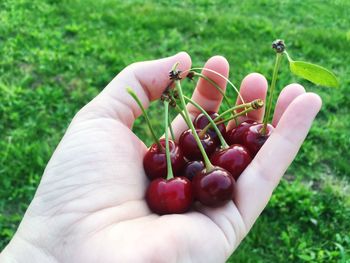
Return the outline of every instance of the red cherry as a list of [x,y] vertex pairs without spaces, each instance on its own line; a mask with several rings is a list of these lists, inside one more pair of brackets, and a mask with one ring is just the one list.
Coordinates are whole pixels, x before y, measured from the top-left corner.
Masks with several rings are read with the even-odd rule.
[[183,176],[187,178],[192,181],[193,177],[199,172],[203,170],[205,167],[203,162],[201,161],[189,161],[185,166],[183,170]]
[[[199,129],[203,129],[205,127],[209,124],[209,121],[207,117],[202,113],[198,115],[194,121],[194,124],[195,128]],[[214,128],[210,127],[207,132],[210,136],[215,142],[216,144],[220,144],[220,141],[216,132]],[[217,126],[220,132],[225,139],[226,135],[226,127],[224,123],[222,123],[218,125]],[[214,119],[220,115],[218,113],[209,111],[208,113],[212,120],[213,119]]]
[[199,173],[194,177],[192,183],[194,198],[204,205],[212,207],[216,207],[221,206],[232,200],[235,181],[231,174],[227,171],[219,167],[215,167],[215,169],[209,172],[207,172],[204,170]]
[[[165,149],[165,139],[160,139],[160,143],[164,148],[159,150],[156,143],[152,145],[145,155],[143,160],[143,164],[144,168],[146,174],[149,179],[161,178],[165,178],[167,174],[167,169]],[[169,147],[171,159],[172,168],[175,175],[179,173],[182,169],[185,163],[182,152],[179,146],[173,141],[169,140]]]
[[230,145],[233,144],[243,144],[243,135],[249,128],[251,126],[255,124],[257,124],[257,122],[252,120],[246,120],[240,124],[234,129],[228,132],[227,139],[228,137],[228,142]]
[[249,153],[247,148],[241,145],[237,144],[232,144],[229,148],[220,150],[213,153],[210,160],[213,165],[221,167],[227,170],[233,176],[236,181],[241,174],[252,160]]
[[181,213],[188,211],[193,201],[193,197],[192,193],[191,182],[187,178],[183,177],[176,177],[169,180],[164,179],[160,178],[154,180],[150,183],[146,192],[146,201],[150,209],[155,213],[162,215],[162,214]]
[[[202,155],[195,139],[191,131],[192,130],[185,130],[181,135],[179,139],[179,146],[181,149],[185,157],[190,160],[202,160]],[[200,139],[202,144],[207,154],[210,155],[215,151],[216,146],[214,142],[208,134],[204,134],[202,139],[201,137]],[[199,134],[201,130],[197,129],[196,130],[197,134]]]
[[262,146],[272,133],[274,129],[274,127],[270,124],[267,125],[267,132],[265,135],[261,133],[261,129],[263,128],[263,123],[258,123],[260,124],[255,124],[250,126],[248,130],[246,130],[246,131],[242,137],[243,137],[243,145],[245,145],[248,149],[253,159],[254,155],[255,156]]

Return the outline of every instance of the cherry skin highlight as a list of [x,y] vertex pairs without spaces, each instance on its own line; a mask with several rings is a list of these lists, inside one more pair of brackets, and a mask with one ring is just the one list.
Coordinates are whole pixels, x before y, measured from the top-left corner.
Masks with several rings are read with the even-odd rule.
[[232,144],[229,148],[220,150],[213,153],[210,160],[213,165],[218,166],[226,170],[231,173],[235,180],[237,180],[241,173],[242,173],[252,160],[249,153],[247,148],[241,145],[237,144]]
[[183,213],[189,210],[191,205],[193,201],[191,182],[187,178],[183,177],[175,177],[169,180],[161,178],[155,179],[150,183],[146,192],[146,201],[151,211],[160,215],[166,214]]
[[[181,135],[179,139],[179,146],[181,149],[185,157],[189,160],[202,160],[203,158],[199,148],[191,130],[185,130]],[[200,138],[202,144],[204,148],[206,153],[210,156],[215,150],[216,146],[214,142],[210,136],[206,133],[203,137],[204,138]],[[198,134],[202,131],[198,129],[197,129],[196,130],[197,134]]]
[[244,135],[242,136],[243,140],[243,145],[247,147],[250,153],[252,158],[254,157],[272,133],[274,129],[274,127],[270,124],[267,125],[267,130],[266,134],[261,134],[261,130],[263,127],[263,123],[258,123],[260,124],[255,124],[249,127],[249,129],[245,131]]
[[[165,178],[167,174],[167,169],[165,149],[165,139],[160,139],[160,143],[163,147],[163,149],[158,149],[156,142],[151,146],[145,155],[143,160],[143,164],[145,172],[147,176],[150,180],[157,178]],[[184,157],[182,152],[180,148],[176,143],[169,139],[169,147],[172,167],[174,174],[177,175],[182,169],[185,163]]]
[[[194,121],[194,125],[196,129],[202,129],[206,127],[209,123],[209,121],[207,117],[202,113],[196,117]],[[210,127],[207,131],[207,132],[217,145],[221,144],[220,143],[220,141],[216,132],[214,128]],[[218,124],[217,126],[220,132],[225,139],[226,135],[226,127],[224,123],[220,123],[222,124]],[[218,113],[209,111],[210,112],[207,112],[211,118],[211,119],[215,120],[214,119],[219,116],[219,114]]]
[[255,124],[257,124],[257,122],[252,120],[247,120],[241,123],[235,128],[234,129],[227,132],[228,133],[227,137],[229,145],[234,144],[243,144],[243,136],[245,132],[249,129],[249,127]]
[[235,181],[231,174],[227,171],[219,167],[215,167],[213,171],[207,172],[204,170],[199,173],[193,178],[192,185],[193,190],[194,198],[204,205],[211,207],[218,207],[223,205],[229,202],[233,198],[233,194]]
[[188,178],[191,181],[196,174],[201,171],[205,168],[204,163],[201,161],[191,161],[187,163],[186,164],[184,168],[182,173],[184,177]]

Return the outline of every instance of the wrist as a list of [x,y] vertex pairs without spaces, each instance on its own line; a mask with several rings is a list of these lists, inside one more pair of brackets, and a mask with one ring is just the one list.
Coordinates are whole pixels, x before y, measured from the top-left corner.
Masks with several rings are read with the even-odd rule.
[[0,262],[5,263],[11,263],[34,262],[58,262],[52,255],[47,252],[42,248],[33,244],[22,238],[15,235],[10,242],[0,254]]

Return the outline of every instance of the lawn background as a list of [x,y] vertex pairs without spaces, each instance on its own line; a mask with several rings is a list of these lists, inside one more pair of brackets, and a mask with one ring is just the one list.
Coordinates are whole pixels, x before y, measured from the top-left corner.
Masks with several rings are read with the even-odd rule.
[[[147,1],[37,0],[0,0],[0,250],[6,245],[15,231],[35,191],[46,164],[72,118],[79,108],[90,100],[124,67],[134,62],[168,56],[182,50],[186,51],[191,55],[194,66],[201,66],[210,56],[218,54],[226,57],[231,65],[230,79],[238,85],[247,73],[255,71],[265,74],[270,81],[274,58],[270,43],[277,38],[285,39],[290,55],[296,59],[311,61],[333,70],[340,79],[341,85],[340,89],[329,89],[316,86],[289,75],[285,59],[278,84],[279,91],[286,84],[297,81],[303,84],[307,90],[317,92],[323,98],[323,107],[312,129],[297,158],[285,176],[268,206],[248,236],[228,262],[350,262],[350,195],[349,185],[350,111],[349,107],[350,77],[350,26],[350,1],[232,1],[210,0],[188,1]],[[141,126],[139,119],[135,125],[135,132],[149,144],[151,140],[148,130]],[[149,114],[157,115],[157,104],[152,104]],[[160,131],[161,123],[154,123]],[[228,96],[235,97],[231,89]]]

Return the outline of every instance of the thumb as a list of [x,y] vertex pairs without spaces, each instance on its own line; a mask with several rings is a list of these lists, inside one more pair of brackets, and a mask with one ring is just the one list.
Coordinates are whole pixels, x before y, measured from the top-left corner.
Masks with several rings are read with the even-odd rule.
[[120,121],[127,126],[131,127],[136,117],[140,115],[141,111],[136,103],[126,90],[129,87],[134,90],[145,108],[149,106],[149,102],[159,98],[169,83],[169,72],[175,63],[179,63],[178,69],[182,71],[188,70],[191,66],[191,57],[185,52],[181,52],[173,56],[156,60],[135,63],[130,65],[120,72],[106,87],[102,92],[78,112],[77,119],[106,118],[112,118]]

